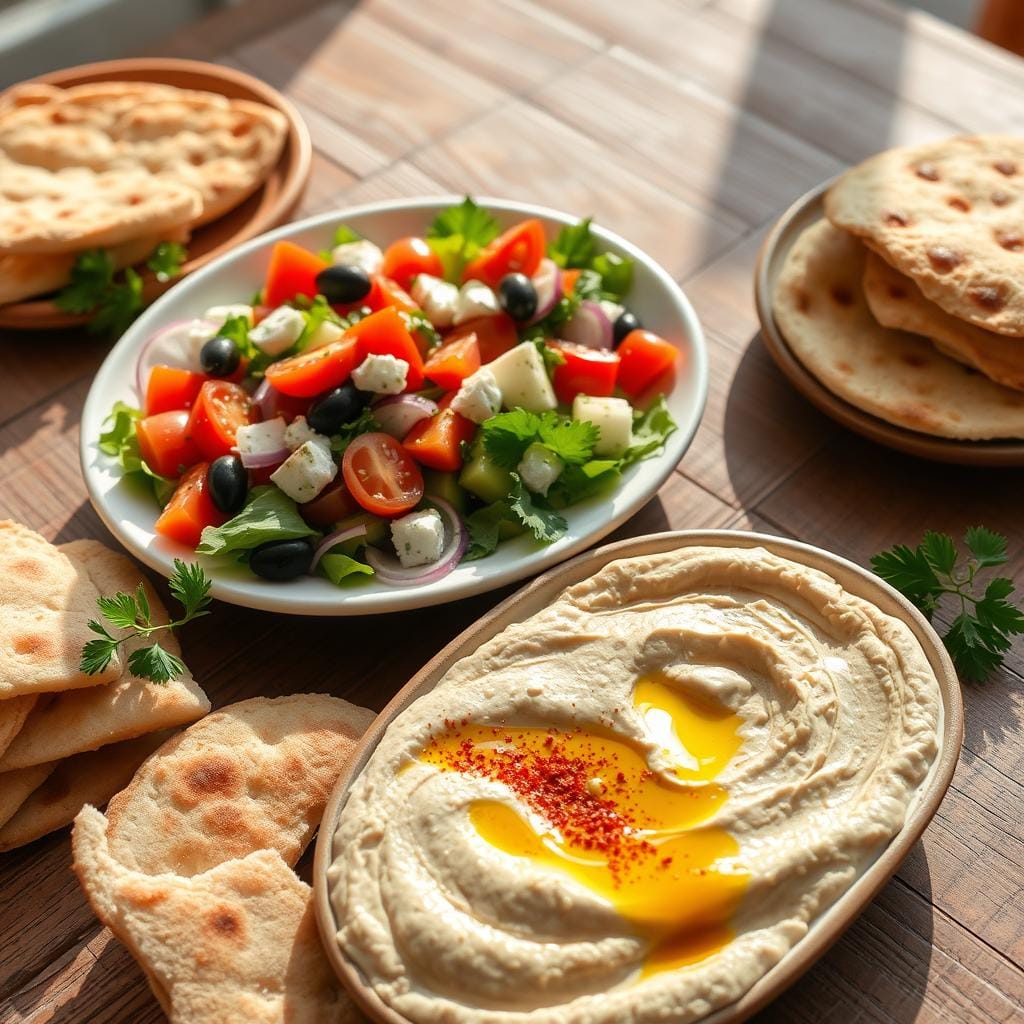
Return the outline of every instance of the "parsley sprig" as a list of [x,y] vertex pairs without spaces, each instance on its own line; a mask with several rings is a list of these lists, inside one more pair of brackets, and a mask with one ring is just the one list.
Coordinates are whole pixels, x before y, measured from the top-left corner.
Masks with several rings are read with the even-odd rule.
[[[87,674],[96,674],[106,669],[120,645],[136,637],[147,637],[161,630],[177,628],[194,619],[208,614],[210,580],[200,566],[175,559],[175,571],[169,581],[169,588],[175,599],[183,606],[184,611],[180,619],[164,624],[154,623],[144,584],[140,582],[134,593],[118,592],[111,597],[103,595],[96,601],[103,618],[114,628],[131,631],[117,638],[100,621],[92,620],[87,626],[99,636],[84,645],[81,654],[80,669]],[[133,650],[128,657],[128,669],[134,675],[161,685],[183,675],[186,669],[182,660],[156,643]]]
[[875,555],[871,563],[875,572],[912,601],[930,621],[944,599],[959,610],[943,640],[960,675],[966,680],[981,681],[1001,665],[1015,635],[1024,634],[1024,612],[1009,599],[1015,590],[1012,579],[994,576],[980,591],[979,572],[1007,563],[1007,538],[980,525],[966,530],[964,541],[971,557],[960,560],[954,539],[945,534],[933,531],[926,532],[921,544],[914,548],[901,544]]

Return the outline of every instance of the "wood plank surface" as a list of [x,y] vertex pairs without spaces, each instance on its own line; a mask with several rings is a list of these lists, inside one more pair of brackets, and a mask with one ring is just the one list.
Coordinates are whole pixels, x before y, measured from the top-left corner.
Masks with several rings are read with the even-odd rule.
[[[843,166],[888,145],[969,130],[1020,131],[1024,125],[1024,62],[926,15],[873,0],[508,0],[245,1],[168,39],[160,52],[215,60],[257,74],[289,95],[308,122],[317,154],[302,214],[378,199],[448,191],[510,196],[595,216],[652,253],[686,288],[706,329],[711,365],[708,409],[692,446],[661,492],[614,536],[699,527],[750,529],[800,538],[866,564],[875,551],[933,528],[955,533],[981,522],[1009,536],[1014,579],[1024,580],[1024,473],[939,466],[887,451],[849,434],[803,402],[777,371],[760,342],[752,298],[752,267],[767,227],[793,199]],[[1024,654],[1018,646],[988,685],[965,687],[965,747],[948,798],[896,877],[825,957],[756,1020],[763,1022],[932,1024],[1024,1021]],[[182,636],[185,657],[218,706],[252,695],[322,689],[378,709],[432,653],[511,590],[436,608],[363,620],[284,619],[220,604]],[[66,830],[0,858],[0,1024],[150,1024],[164,1019],[133,959],[95,920],[71,872]],[[85,395],[108,346],[78,331],[0,338],[0,515],[20,519],[56,541],[92,535],[114,544],[88,502],[78,466],[78,422]]]

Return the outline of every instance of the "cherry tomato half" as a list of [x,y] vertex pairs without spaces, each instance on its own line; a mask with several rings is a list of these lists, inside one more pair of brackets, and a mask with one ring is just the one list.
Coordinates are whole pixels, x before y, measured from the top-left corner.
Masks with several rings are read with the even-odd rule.
[[431,248],[424,238],[412,236],[397,239],[384,251],[381,272],[385,277],[393,279],[402,288],[408,290],[415,276],[422,273],[438,277],[443,277],[443,268],[440,258]]
[[548,345],[559,352],[565,361],[554,369],[553,384],[558,400],[565,404],[571,404],[577,394],[602,397],[613,395],[620,364],[620,356],[614,351],[593,349],[586,346],[564,341],[553,341]]
[[310,398],[338,386],[346,381],[360,360],[355,339],[346,335],[329,344],[271,364],[267,367],[266,378],[275,389],[286,395],[299,398]]
[[679,350],[669,342],[653,332],[637,328],[629,333],[617,350],[621,360],[617,384],[630,397],[637,397],[674,365],[679,355]]
[[175,478],[201,458],[201,452],[190,436],[188,428],[190,413],[186,410],[171,410],[149,416],[137,422],[136,431],[141,457],[154,472],[164,477]]
[[501,278],[507,274],[517,272],[532,277],[537,271],[546,251],[546,240],[543,225],[538,219],[529,219],[511,228],[489,243],[466,267],[463,274],[463,281],[474,279],[483,281],[496,291]]
[[204,527],[222,525],[229,517],[217,509],[209,493],[207,478],[209,466],[204,462],[195,465],[184,476],[155,524],[155,531],[193,549],[198,545]]
[[190,413],[187,430],[190,438],[203,458],[211,461],[230,452],[236,442],[237,428],[251,422],[251,405],[249,396],[239,385],[223,380],[209,380],[203,384]]
[[345,483],[354,499],[367,511],[382,516],[398,516],[410,510],[423,498],[424,482],[420,469],[403,449],[399,441],[387,434],[375,432],[358,435],[345,450],[342,460],[342,471]]

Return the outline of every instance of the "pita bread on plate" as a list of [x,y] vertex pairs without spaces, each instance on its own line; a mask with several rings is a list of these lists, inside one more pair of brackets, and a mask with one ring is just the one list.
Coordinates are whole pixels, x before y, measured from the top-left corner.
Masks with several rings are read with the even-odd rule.
[[9,698],[0,702],[0,756],[7,749],[14,738],[22,728],[29,714],[35,705],[37,700],[36,695],[26,695]]
[[275,849],[290,866],[296,864],[319,824],[330,791],[359,738],[374,717],[372,712],[325,694],[304,694],[275,698],[253,698],[216,711],[168,742],[139,772],[125,791],[113,798],[108,809],[110,850],[124,866],[150,874],[171,871],[184,876],[196,875],[228,859],[244,857],[255,849]]
[[994,383],[938,352],[926,339],[880,326],[871,314],[861,288],[867,252],[858,240],[823,220],[808,227],[793,244],[776,283],[772,307],[778,327],[801,362],[828,389],[851,404],[892,424],[938,436],[975,440],[1024,437],[1024,394]]
[[[103,686],[53,695],[40,701],[0,759],[0,772],[50,761],[148,733],[194,722],[210,711],[210,701],[189,673],[162,685],[136,678],[125,667],[119,679]],[[140,581],[144,584],[154,622],[165,623],[170,620],[161,601],[133,562],[97,541],[86,538],[61,545],[60,550],[87,574],[100,593],[133,592]],[[172,631],[159,635],[160,645],[180,657],[180,646]],[[121,649],[125,666],[132,651],[152,642],[141,637],[127,641]]]
[[125,867],[108,849],[105,817],[93,807],[85,807],[77,817],[73,835],[74,868],[96,914],[126,946],[143,967],[174,1024],[336,1024],[362,1019],[333,976],[322,948],[314,916],[310,890],[273,850],[261,850],[188,878],[168,873],[152,876]]
[[86,623],[95,616],[98,592],[84,571],[77,568],[70,559],[38,534],[17,522],[0,520],[0,701],[16,696],[100,685],[115,679],[121,673],[121,662],[116,656],[105,671],[89,676],[78,667],[83,645],[94,636]]
[[925,296],[950,314],[1002,335],[1024,336],[1024,138],[979,134],[884,151],[846,172],[831,186],[825,197],[825,214],[834,225],[861,238],[891,265],[915,281]]
[[863,283],[864,293],[872,313],[881,325],[926,336],[945,354],[974,368],[996,382],[1020,390],[1024,390],[1024,339],[996,334],[952,316],[924,297],[914,282],[891,267],[878,255],[868,252]]
[[[130,780],[138,767],[169,735],[162,731],[106,747],[100,750],[76,755],[58,763],[37,788],[32,791],[9,820],[0,829],[0,852],[25,845],[72,822],[85,804],[103,805]],[[0,775],[1,785],[6,775]]]
[[36,790],[56,767],[56,762],[0,774],[0,828],[10,820],[32,792]]

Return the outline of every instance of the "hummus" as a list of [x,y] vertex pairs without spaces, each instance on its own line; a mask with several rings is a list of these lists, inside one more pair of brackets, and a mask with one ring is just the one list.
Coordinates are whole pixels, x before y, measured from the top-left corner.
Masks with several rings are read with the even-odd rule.
[[911,630],[823,574],[760,549],[692,548],[611,563],[526,621],[511,626],[450,669],[437,687],[396,717],[352,789],[340,817],[328,876],[341,948],[384,1002],[413,1022],[691,1022],[738,998],[806,934],[810,922],[848,888],[903,825],[909,804],[935,758],[940,711],[939,685]]

